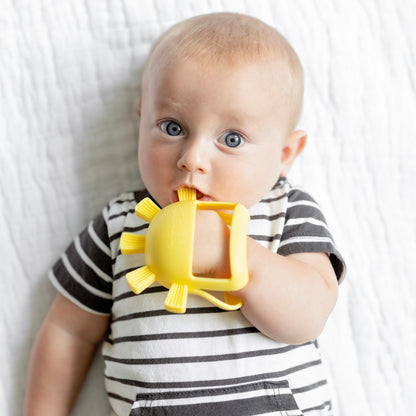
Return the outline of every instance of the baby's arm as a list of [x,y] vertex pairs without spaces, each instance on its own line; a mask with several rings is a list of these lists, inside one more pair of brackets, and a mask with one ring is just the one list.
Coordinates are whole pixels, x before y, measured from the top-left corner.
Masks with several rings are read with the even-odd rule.
[[[242,312],[252,324],[264,334],[279,342],[298,344],[313,340],[321,333],[328,317],[336,302],[338,291],[338,283],[328,255],[324,253],[304,253],[282,256],[272,252],[247,236],[247,263],[250,279],[248,284],[242,289],[232,293],[243,300]],[[216,271],[218,276],[229,275],[227,246],[227,229],[217,215],[211,212],[201,213],[197,216],[194,252],[193,272]]]
[[247,260],[250,279],[246,286],[235,294],[243,299],[242,311],[249,321],[262,332],[277,341],[292,344],[299,344],[313,340],[321,333],[329,315],[336,303],[338,292],[338,283],[328,255],[324,253],[302,253],[284,256],[274,253],[265,248],[251,238],[247,238]]
[[108,326],[108,317],[93,314],[83,310],[68,300],[63,295],[58,294],[52,306],[43,323],[34,345],[30,362],[25,407],[25,416],[50,415],[58,416],[68,415],[72,407],[93,359],[97,343],[102,339]]

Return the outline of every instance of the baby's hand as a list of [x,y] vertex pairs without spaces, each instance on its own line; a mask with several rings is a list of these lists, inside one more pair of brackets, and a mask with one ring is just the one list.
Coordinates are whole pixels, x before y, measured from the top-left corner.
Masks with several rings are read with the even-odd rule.
[[209,211],[197,210],[195,224],[193,263],[193,274],[197,276],[222,278],[229,277],[230,273],[229,258],[229,228],[215,211]]

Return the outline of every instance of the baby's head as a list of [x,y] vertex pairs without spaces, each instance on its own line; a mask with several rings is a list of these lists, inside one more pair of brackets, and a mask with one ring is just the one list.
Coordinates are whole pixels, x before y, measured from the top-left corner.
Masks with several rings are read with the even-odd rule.
[[296,126],[302,109],[304,83],[302,66],[296,53],[286,39],[274,28],[253,17],[234,13],[214,13],[194,17],[179,23],[169,29],[155,42],[146,62],[143,79],[144,85],[157,66],[166,66],[174,61],[187,60],[196,60],[199,64],[201,71],[213,66],[224,66],[236,70],[238,66],[253,63],[268,63],[275,66],[274,77],[268,81],[278,83],[286,100],[287,104],[291,108],[292,129]]
[[303,92],[303,73],[298,57],[289,44],[275,29],[252,17],[230,13],[217,13],[191,18],[172,27],[156,41],[150,53],[143,72],[141,97],[139,105],[140,122],[139,163],[143,181],[154,198],[163,206],[176,200],[176,190],[183,185],[197,188],[199,198],[240,202],[248,206],[254,205],[273,186],[279,176],[285,175],[294,159],[304,146],[306,135],[300,131],[294,131],[301,112]]

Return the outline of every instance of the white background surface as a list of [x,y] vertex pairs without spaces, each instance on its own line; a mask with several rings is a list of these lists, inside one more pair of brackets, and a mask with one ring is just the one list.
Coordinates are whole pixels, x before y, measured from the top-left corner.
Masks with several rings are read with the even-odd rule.
[[[305,108],[300,126],[309,133],[309,143],[293,171],[292,182],[302,184],[321,203],[335,237],[348,262],[348,276],[341,286],[339,302],[320,341],[328,357],[338,415],[416,415],[415,397],[416,307],[415,231],[416,129],[416,2],[412,0],[319,0],[249,0],[245,1],[133,0],[0,0],[0,251],[1,255],[0,414],[16,416],[21,414],[28,357],[34,337],[54,295],[54,290],[46,278],[46,272],[72,239],[110,198],[123,190],[140,187],[136,158],[137,124],[134,108],[138,93],[140,68],[154,38],[172,24],[195,14],[224,10],[245,12],[256,16],[277,27],[290,41],[303,61],[306,78]],[[97,358],[73,415],[92,416],[109,414],[103,385],[101,360]]]

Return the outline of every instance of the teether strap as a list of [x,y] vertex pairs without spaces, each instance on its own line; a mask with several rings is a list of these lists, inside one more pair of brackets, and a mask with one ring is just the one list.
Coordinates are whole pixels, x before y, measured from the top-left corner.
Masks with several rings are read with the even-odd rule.
[[213,295],[203,290],[199,289],[190,289],[190,293],[198,295],[204,298],[218,307],[224,310],[238,310],[243,304],[242,300],[235,296],[231,295],[227,293],[224,294],[225,300],[229,302],[229,303],[222,301]]

